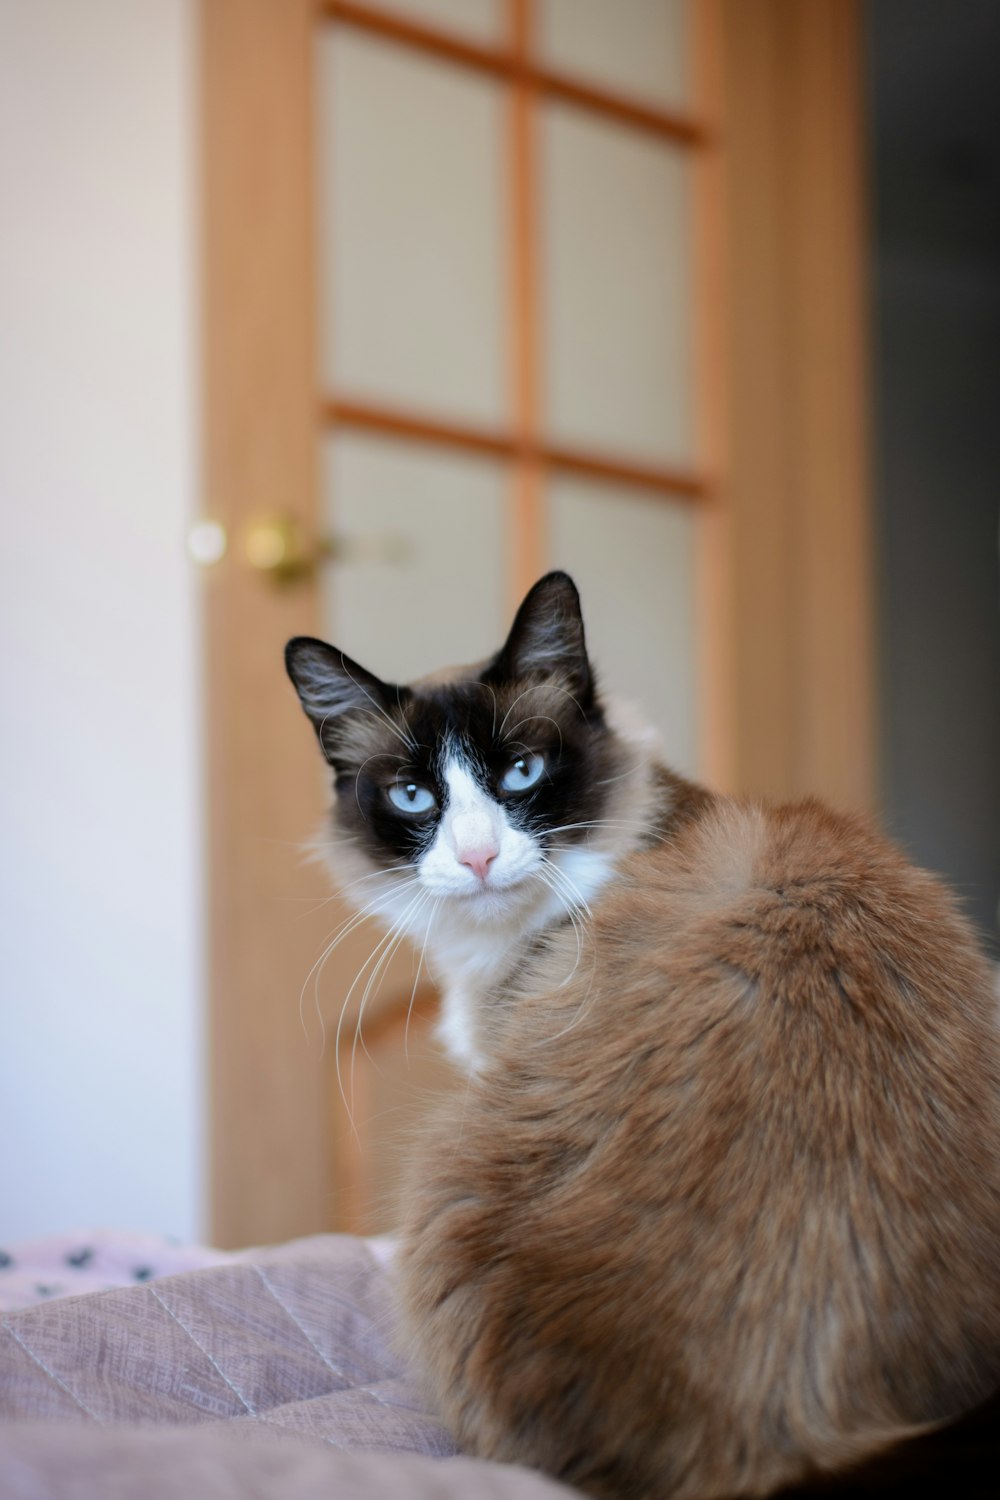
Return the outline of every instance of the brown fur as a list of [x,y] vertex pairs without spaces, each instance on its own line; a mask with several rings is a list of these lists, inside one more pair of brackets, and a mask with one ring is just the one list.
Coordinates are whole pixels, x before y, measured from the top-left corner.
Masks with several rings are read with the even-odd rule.
[[407,1332],[464,1450],[536,1466],[595,1495],[625,1500],[756,1495],[863,1458],[901,1431],[968,1408],[1000,1384],[1000,1049],[988,970],[949,894],[861,822],[836,816],[813,802],[772,809],[715,798],[663,772],[663,816],[597,901],[580,956],[568,927],[547,936],[513,990],[492,995],[481,1018],[491,1064],[445,1105],[419,1152],[399,1260]]

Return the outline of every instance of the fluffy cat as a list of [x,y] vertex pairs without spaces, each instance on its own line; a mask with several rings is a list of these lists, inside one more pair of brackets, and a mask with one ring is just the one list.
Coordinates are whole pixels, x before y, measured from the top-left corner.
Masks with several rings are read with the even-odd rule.
[[410,1192],[398,1259],[406,1333],[463,1450],[536,1467],[594,1496],[649,1500],[765,1495],[851,1469],[857,1490],[895,1442],[926,1472],[925,1431],[984,1400],[1000,1386],[1000,1042],[988,969],[950,895],[862,822],[808,802],[776,808],[715,796],[658,765],[648,736],[621,721],[597,693],[572,580],[553,572],[528,593],[504,646],[491,660],[404,687],[387,685],[321,641],[290,642],[287,666],[335,776],[336,875],[386,921],[423,942],[443,992],[442,1038],[470,1076],[430,1126]]

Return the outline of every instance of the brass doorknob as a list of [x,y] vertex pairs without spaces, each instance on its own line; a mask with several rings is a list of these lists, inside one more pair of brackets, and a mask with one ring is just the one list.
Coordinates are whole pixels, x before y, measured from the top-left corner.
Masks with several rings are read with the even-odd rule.
[[311,578],[322,565],[333,561],[351,563],[378,561],[399,564],[405,561],[410,550],[404,536],[389,533],[366,536],[327,536],[311,537],[302,522],[291,513],[278,512],[250,521],[243,534],[243,553],[249,565],[280,587]]
[[303,525],[293,514],[277,513],[253,519],[246,528],[243,538],[243,552],[246,560],[253,569],[267,576],[277,584],[288,584],[311,576],[319,565],[333,554],[333,547],[329,541],[314,542],[309,538]]

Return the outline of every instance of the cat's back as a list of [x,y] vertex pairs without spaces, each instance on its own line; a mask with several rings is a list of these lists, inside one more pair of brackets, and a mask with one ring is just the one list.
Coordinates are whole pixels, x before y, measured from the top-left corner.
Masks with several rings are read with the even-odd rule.
[[566,1105],[592,1110],[595,1085],[606,1092],[607,1117],[642,1123],[653,1153],[634,1152],[636,1167],[672,1160],[665,1195],[710,1206],[711,1218],[742,1235],[750,1186],[769,1225],[782,1222],[799,1257],[807,1243],[806,1218],[836,1219],[878,1240],[894,1220],[893,1233],[932,1234],[939,1254],[950,1230],[958,1232],[955,1251],[988,1280],[1000,1336],[1000,1030],[991,972],[953,896],[934,876],[916,867],[863,819],[835,813],[814,800],[777,808],[719,798],[660,845],[632,856],[596,911],[587,950],[569,997],[560,996],[556,978],[570,941],[550,961],[550,989],[537,1006],[520,1007],[509,1041],[521,1058],[546,1051],[556,1017],[564,1029],[550,1083]]
[[911,1026],[925,1015],[943,1021],[947,1014],[960,1027],[965,1016],[995,1032],[989,970],[973,933],[950,892],[932,875],[914,865],[864,819],[834,812],[814,799],[777,807],[718,797],[663,841],[628,858],[595,913],[594,946],[599,959],[622,967],[634,983],[647,974],[652,982],[664,962],[678,971],[686,960],[726,964],[759,994],[796,1003],[802,1015],[831,995],[871,1023],[905,1012]]
[[987,970],[948,893],[863,824],[810,803],[775,810],[717,799],[652,848],[631,856],[596,905],[581,946],[571,929],[557,936],[503,1013],[494,1064],[443,1117],[412,1207],[402,1263],[426,1361],[438,1367],[439,1389],[464,1440],[482,1452],[530,1461],[600,1494],[756,1492],[864,1450],[866,1431],[942,1415],[976,1399],[1000,1379],[1000,1048]]
[[[559,1071],[589,1076],[592,1046],[619,1038],[633,1050],[637,1037],[648,1037],[665,1065],[694,1034],[706,1037],[716,1025],[740,1045],[745,1060],[784,1068],[821,1064],[828,1084],[839,1063],[873,1078],[880,1063],[892,1072],[933,1070],[942,1088],[952,1076],[981,1079],[976,1108],[1000,1110],[1000,1029],[991,971],[953,896],[934,876],[916,867],[864,819],[836,813],[814,800],[776,807],[717,797],[655,845],[630,855],[596,904],[581,957],[575,931],[562,931],[526,977],[521,1001],[509,1012],[510,1036],[499,1033],[500,1046],[543,1050],[554,1019],[572,1013],[583,990],[591,997],[575,1022],[579,1043],[566,1042]],[[991,1104],[989,1082],[997,1087],[997,1103]]]

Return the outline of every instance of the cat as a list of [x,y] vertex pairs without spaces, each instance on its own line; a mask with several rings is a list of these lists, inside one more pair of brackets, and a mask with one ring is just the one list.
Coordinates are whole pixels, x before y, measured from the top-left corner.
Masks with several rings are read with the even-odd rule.
[[884,1452],[914,1453],[921,1474],[935,1426],[991,1398],[1000,1385],[1000,1038],[988,967],[952,897],[859,818],[835,814],[813,800],[777,807],[715,795],[660,765],[651,735],[598,692],[575,584],[559,571],[541,579],[523,601],[505,643],[492,659],[402,686],[386,684],[334,648],[306,637],[288,643],[286,665],[335,777],[334,875],[368,909],[424,946],[442,992],[440,1035],[468,1081],[442,1104],[419,1148],[396,1258],[405,1337],[463,1451],[535,1467],[592,1496],[636,1500],[756,1496],[884,1472]]

